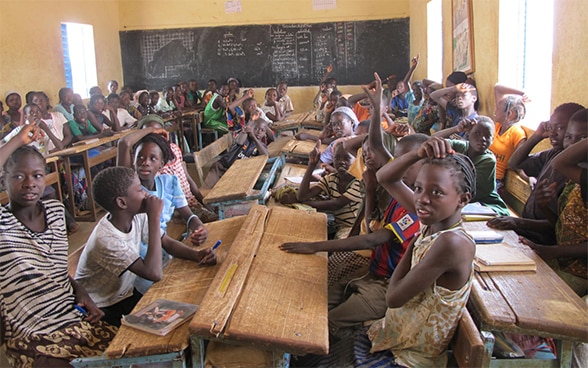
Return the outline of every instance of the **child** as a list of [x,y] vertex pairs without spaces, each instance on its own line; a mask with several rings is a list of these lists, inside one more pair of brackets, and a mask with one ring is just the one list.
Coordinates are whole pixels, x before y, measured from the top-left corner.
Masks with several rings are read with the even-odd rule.
[[[198,216],[204,223],[218,220],[218,215],[209,207],[203,204],[203,197],[198,187],[191,177],[182,163],[183,157],[181,150],[176,144],[170,142],[170,147],[174,155],[174,159],[167,163],[158,171],[158,175],[163,174],[173,175],[177,176],[181,187],[192,212]],[[143,136],[150,134],[164,131],[164,121],[158,116],[153,114],[144,117],[138,124],[138,128],[143,132]],[[137,140],[142,138],[139,133],[132,133],[137,135]]]
[[123,89],[121,92],[120,97],[120,107],[126,109],[129,113],[133,117],[138,120],[142,118],[142,117],[141,113],[137,110],[137,108],[131,104],[132,95],[132,91],[127,90]]
[[[160,281],[162,272],[162,247],[172,255],[196,261],[200,264],[216,264],[215,254],[208,249],[197,251],[165,235],[160,228],[160,214],[165,205],[163,200],[146,192],[141,185],[138,177],[132,169],[121,167],[111,167],[100,172],[93,181],[93,194],[96,202],[109,212],[97,224],[89,238],[80,258],[75,278],[79,283],[85,287],[105,314],[104,320],[119,327],[121,317],[130,313],[142,295],[133,286],[138,276],[153,281]],[[147,250],[143,259],[140,255],[140,242],[147,243]]]
[[[388,309],[384,318],[374,323],[367,332],[371,345],[371,352],[390,351],[394,355],[380,357],[356,350],[356,358],[373,360],[382,359],[389,365],[395,363],[404,366],[446,366],[446,348],[452,337],[469,296],[473,275],[474,242],[461,226],[461,210],[475,194],[476,181],[474,165],[465,155],[453,154],[449,143],[434,136],[422,145],[419,150],[408,153],[389,163],[378,172],[378,180],[387,180],[387,190],[410,212],[416,213],[421,223],[421,232],[417,239],[411,243],[391,277],[386,296]],[[401,178],[409,168],[423,158],[427,158],[417,176],[413,191],[402,182]]]
[[198,88],[198,84],[196,80],[195,79],[191,79],[188,83],[187,100],[188,105],[194,109],[202,107],[203,99],[202,101],[202,96],[199,91]]
[[212,188],[233,163],[236,159],[245,159],[253,156],[264,155],[268,155],[267,146],[261,141],[266,134],[266,122],[260,118],[246,125],[236,138],[235,142],[227,152],[221,156],[219,160],[212,165],[204,181],[204,187],[208,188]]
[[[475,107],[477,99],[477,89],[472,85],[463,83],[440,89],[431,93],[430,96],[438,105],[446,111],[447,117],[447,124],[444,128],[451,128],[457,126],[462,119],[474,119],[478,114]],[[455,99],[455,104],[451,103],[454,95]]]
[[160,98],[159,93],[158,91],[153,90],[149,92],[149,96],[150,100],[149,101],[149,107],[152,112],[157,114],[161,111],[157,110],[157,106]]
[[[428,97],[423,104],[422,108],[419,111],[412,122],[412,126],[416,133],[421,133],[431,135],[431,130],[443,130],[445,125],[442,121],[438,105],[432,98]],[[430,83],[427,88],[428,94],[433,92],[442,88],[441,84],[435,83]]]
[[107,98],[107,104],[113,108],[116,112],[121,128],[124,129],[130,128],[134,126],[137,120],[137,119],[132,116],[127,110],[121,107],[120,102],[120,96],[116,94],[109,94]]
[[[3,178],[10,201],[8,206],[0,206],[0,248],[2,267],[0,271],[0,315],[3,325],[6,356],[11,366],[22,367],[67,366],[71,359],[102,354],[115,334],[117,329],[101,321],[103,314],[82,286],[68,276],[67,269],[68,248],[63,205],[55,200],[40,201],[45,185],[45,160],[34,148],[26,146],[38,138],[40,133],[39,128],[32,124],[24,127],[16,136],[0,149],[0,163],[3,167],[4,174]],[[76,304],[84,308],[89,314],[85,317],[75,308]]]
[[43,156],[47,156],[51,150],[62,149],[64,146],[61,140],[56,135],[56,133],[53,128],[48,125],[41,119],[42,115],[39,107],[34,104],[27,104],[23,109],[23,117],[25,120],[25,124],[17,127],[3,139],[4,144],[11,139],[25,126],[29,124],[36,124],[41,130],[38,139],[30,144],[37,149]]
[[207,87],[203,94],[203,106],[206,106],[215,93],[217,93],[217,81],[214,79],[209,79],[207,83]]
[[391,93],[390,110],[396,117],[407,117],[409,105],[413,104],[415,99],[410,85],[410,81],[419,62],[420,54],[411,59],[411,65],[403,80],[397,83],[396,90]]
[[[509,168],[516,170],[522,169],[529,177],[536,177],[538,185],[532,191],[523,209],[522,216],[518,218],[507,216],[499,217],[488,222],[488,226],[506,230],[515,230],[518,234],[538,243],[555,244],[556,239],[553,227],[556,223],[558,210],[557,199],[562,192],[566,180],[551,165],[551,160],[565,148],[581,137],[581,133],[586,131],[586,124],[579,121],[571,120],[572,115],[585,107],[575,103],[565,103],[555,108],[548,122],[541,123],[535,132],[514,152],[509,161]],[[535,154],[530,154],[531,150],[544,139],[549,137],[552,148]],[[549,185],[552,195],[547,203],[540,204],[540,198],[542,198]],[[567,129],[574,133],[572,139],[566,140]],[[542,220],[546,220],[552,225],[546,227]]]
[[215,92],[205,107],[203,115],[203,126],[207,128],[214,129],[220,133],[223,134],[228,132],[228,127],[226,119],[227,99],[229,91],[229,85],[223,84],[218,93]]
[[107,89],[110,95],[111,94],[117,94],[117,93],[119,86],[118,82],[115,80],[111,80],[108,82]]
[[99,95],[103,95],[103,93],[100,87],[98,86],[94,86],[90,88],[89,91],[90,99],[92,96]]
[[67,123],[63,128],[64,139],[63,142],[65,146],[75,142],[88,139],[105,137],[114,135],[111,129],[104,129],[102,131],[100,126],[96,127],[88,118],[88,113],[84,105],[75,105],[73,109],[74,115],[74,120]]
[[143,117],[144,116],[148,115],[155,112],[151,110],[150,103],[150,99],[149,92],[145,90],[139,94],[139,95],[137,99],[138,100],[138,104],[137,108]]
[[[338,107],[331,115],[330,124],[336,138],[346,138],[354,136],[355,128],[360,124],[350,107]],[[333,162],[333,146],[336,141],[332,141],[325,151],[320,154],[320,161],[322,164],[331,165]]]
[[181,83],[173,86],[174,96],[173,95],[174,99],[173,98],[174,103],[178,110],[182,111],[184,109],[185,105],[185,100],[184,91]]
[[269,88],[265,94],[265,102],[261,109],[272,122],[280,121],[284,119],[285,116],[283,115],[281,110],[278,104],[278,91],[274,88]]
[[496,156],[496,175],[498,190],[502,187],[509,159],[517,148],[526,140],[526,131],[517,123],[525,117],[526,110],[524,102],[527,98],[523,91],[496,84],[494,90],[496,105],[494,117],[496,128],[493,142],[489,148]]
[[[92,125],[101,131],[105,128],[109,128],[113,131],[119,131],[121,130],[116,111],[112,106],[106,105],[105,97],[100,94],[95,94],[90,99],[88,106],[87,117],[92,123]],[[107,115],[103,113],[107,111]]]
[[159,99],[159,100],[156,106],[156,110],[161,114],[166,115],[171,115],[177,108],[174,101],[174,91],[172,87],[168,87],[163,90],[163,98]]
[[277,86],[277,104],[281,114],[283,118],[287,117],[293,112],[294,108],[292,102],[290,98],[287,94],[288,86],[286,81],[280,81]]
[[468,156],[473,162],[475,166],[477,183],[476,194],[472,199],[473,202],[479,202],[495,211],[499,216],[508,216],[510,213],[506,205],[496,190],[496,160],[494,155],[488,148],[492,142],[495,129],[493,121],[489,118],[485,116],[479,116],[471,120],[463,120],[455,127],[446,129],[436,133],[432,136],[439,137],[448,137],[456,133],[468,133],[468,140],[450,140],[451,147],[457,152]]
[[[337,144],[334,149],[334,154],[333,161],[336,172],[323,177],[316,186],[310,187],[310,183],[313,172],[319,161],[320,155],[320,147],[321,143],[319,139],[313,151],[310,152],[308,166],[299,188],[297,195],[298,202],[314,207],[318,210],[334,212],[335,218],[335,239],[341,239],[347,236],[358,214],[361,201],[360,182],[347,172],[354,158],[344,148],[342,144]],[[324,200],[311,200],[315,197],[323,195],[327,198]]]
[[6,106],[8,107],[6,114],[10,119],[11,122],[16,126],[20,125],[22,120],[21,110],[22,102],[21,95],[14,91],[11,91],[6,94],[5,99]]
[[60,89],[58,94],[59,96],[59,102],[53,109],[53,111],[61,113],[65,117],[67,121],[73,120],[73,90],[65,87]]
[[[55,136],[60,142],[63,140],[63,126],[68,122],[62,113],[56,112],[50,112],[49,109],[50,107],[48,98],[44,92],[36,92],[32,98],[32,103],[37,105],[39,107],[41,114],[41,119],[47,126]],[[61,149],[65,146],[61,144],[55,145],[52,140],[49,144],[49,150],[51,151],[55,149]]]

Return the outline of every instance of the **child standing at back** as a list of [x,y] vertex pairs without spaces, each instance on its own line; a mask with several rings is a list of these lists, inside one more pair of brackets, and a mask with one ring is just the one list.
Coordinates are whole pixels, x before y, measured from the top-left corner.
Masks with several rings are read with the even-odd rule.
[[[386,295],[388,309],[385,317],[373,323],[368,332],[369,341],[365,339],[356,342],[355,356],[357,364],[383,360],[389,365],[396,364],[409,367],[420,366],[446,366],[446,349],[454,333],[469,296],[474,272],[473,265],[475,250],[474,242],[461,225],[461,210],[475,194],[476,181],[474,165],[466,156],[452,153],[449,143],[434,136],[417,150],[406,154],[385,165],[377,174],[379,180],[387,180],[387,190],[410,212],[416,213],[421,223],[421,234],[412,242],[391,277]],[[426,159],[417,176],[414,186],[414,191],[402,182],[402,176],[414,163],[424,158]],[[381,351],[385,353],[372,354]]]
[[[34,148],[26,146],[38,138],[40,131],[33,123],[25,126],[13,139],[0,148],[0,163],[3,167],[3,179],[10,201],[8,206],[0,206],[0,261],[2,265],[0,272],[0,318],[6,344],[5,352],[11,366],[24,367],[67,366],[72,359],[82,357],[102,354],[117,330],[101,321],[103,314],[82,286],[68,276],[67,267],[68,247],[63,205],[55,200],[40,200],[45,186],[45,159]],[[89,314],[85,317],[76,309],[76,305],[83,307]]]

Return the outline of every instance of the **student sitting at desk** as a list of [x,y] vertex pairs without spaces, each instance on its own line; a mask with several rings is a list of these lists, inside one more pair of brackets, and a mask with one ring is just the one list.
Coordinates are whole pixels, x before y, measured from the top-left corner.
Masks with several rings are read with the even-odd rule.
[[[88,104],[88,108],[87,117],[92,123],[96,128],[100,127],[100,131],[106,128],[112,129],[112,131],[119,131],[121,130],[116,111],[112,106],[106,104],[105,98],[102,94],[92,95]],[[104,114],[105,111],[108,111],[107,115]]]
[[53,134],[60,144],[55,144],[52,138],[48,147],[50,151],[63,148],[65,146],[61,142],[63,139],[63,126],[67,123],[67,119],[60,112],[49,112],[49,100],[46,94],[40,91],[41,92],[35,92],[32,97],[32,103],[37,105],[39,107],[41,115],[41,119]]
[[58,93],[59,99],[58,104],[54,106],[53,111],[62,113],[68,121],[73,120],[73,106],[74,108],[73,98],[74,94],[71,88],[64,87],[60,89]]
[[141,114],[137,109],[131,102],[132,98],[132,91],[123,88],[123,89],[120,94],[120,107],[127,110],[131,116],[132,116],[137,120],[142,118]]
[[[386,295],[387,310],[385,317],[375,322],[366,333],[369,340],[363,335],[357,340],[354,348],[357,365],[379,362],[384,366],[400,365],[409,367],[422,366],[445,366],[447,361],[446,349],[456,329],[469,296],[474,273],[473,264],[475,245],[472,239],[461,226],[461,210],[475,194],[476,182],[475,169],[469,157],[459,154],[453,154],[448,142],[434,136],[422,145],[416,154],[406,154],[389,163],[378,172],[378,180],[386,179],[386,173],[395,173],[387,182],[387,190],[410,212],[416,213],[421,223],[421,233],[410,245],[391,277]],[[400,180],[409,168],[422,158],[426,159],[417,176],[413,191]]]
[[188,89],[186,97],[187,105],[193,109],[197,109],[202,107],[203,101],[202,95],[198,89],[198,82],[194,79],[190,79],[188,82]]
[[447,118],[447,122],[445,128],[449,128],[456,127],[462,119],[474,119],[478,114],[476,108],[475,108],[478,97],[476,86],[464,83],[459,84],[437,90],[431,93],[429,97],[433,99],[440,107],[446,110]]
[[[526,202],[521,217],[502,216],[488,221],[488,226],[499,229],[512,230],[534,242],[546,244],[556,244],[556,239],[553,227],[556,223],[558,210],[557,199],[562,193],[566,179],[551,166],[551,160],[564,149],[571,144],[575,143],[575,140],[564,140],[569,128],[576,140],[580,135],[576,133],[586,132],[586,124],[579,121],[571,120],[572,115],[585,107],[575,103],[565,103],[555,108],[548,122],[541,123],[533,135],[526,140],[513,154],[509,162],[509,168],[516,170],[522,169],[528,176],[537,178],[537,183]],[[549,138],[552,148],[535,154],[530,154],[531,150],[545,138]],[[552,226],[545,226],[544,220],[549,222]],[[549,197],[547,202],[540,199]],[[551,194],[546,194],[548,188]]]
[[280,81],[277,86],[277,104],[281,115],[285,118],[289,116],[294,110],[293,104],[289,96],[287,95],[288,85],[286,81]]
[[265,101],[261,109],[272,122],[282,121],[285,117],[282,113],[278,105],[278,91],[274,88],[268,88],[265,94]]
[[134,126],[137,120],[136,118],[130,115],[128,111],[120,106],[120,102],[121,100],[119,94],[110,94],[107,98],[107,104],[116,110],[118,119],[122,129],[126,129]]
[[456,127],[445,129],[434,134],[433,136],[440,137],[448,137],[453,134],[458,133],[468,133],[468,140],[449,140],[452,147],[456,152],[467,155],[474,163],[476,170],[476,195],[472,198],[472,202],[480,202],[481,204],[490,208],[500,216],[508,216],[510,213],[506,205],[496,190],[496,159],[494,155],[488,148],[492,142],[495,129],[494,122],[489,118],[485,116],[479,116],[471,120],[467,119],[462,120]]
[[[348,153],[340,143],[336,145],[333,159],[336,172],[322,177],[318,184],[310,187],[310,183],[313,172],[319,161],[320,155],[320,149],[321,142],[317,141],[315,148],[310,152],[308,167],[304,175],[298,191],[296,198],[299,203],[303,203],[322,211],[332,211],[335,215],[335,239],[341,239],[347,236],[358,214],[361,203],[361,183],[348,172],[349,167],[353,161],[353,156]],[[322,195],[327,198],[323,200],[315,200],[311,199]]]
[[[133,287],[138,276],[153,281],[160,281],[162,272],[162,247],[171,254],[180,258],[191,259],[201,264],[210,265],[216,264],[215,254],[208,249],[196,250],[168,237],[160,228],[160,216],[164,206],[163,200],[146,192],[143,188],[138,177],[131,168],[113,167],[101,171],[93,181],[93,194],[96,202],[109,212],[98,223],[90,236],[82,253],[76,272],[75,279],[88,290],[88,292],[105,314],[104,320],[113,325],[120,326],[120,320],[123,315],[129,314],[143,295]],[[141,242],[147,244],[146,254],[141,258],[140,251]]]
[[266,122],[261,119],[257,119],[245,126],[233,144],[226,153],[221,156],[219,160],[212,165],[204,181],[205,188],[212,188],[233,163],[238,159],[245,159],[252,156],[264,155],[268,155],[267,147],[262,141],[266,133]]
[[[16,136],[0,149],[0,164],[3,168],[5,183],[10,201],[9,206],[0,206],[0,261],[2,265],[0,272],[0,318],[5,340],[5,354],[12,367],[60,367],[67,366],[72,359],[102,354],[115,334],[117,329],[101,321],[103,314],[82,286],[67,275],[68,247],[63,205],[56,200],[40,200],[45,186],[45,159],[33,147],[24,147],[39,137],[40,129],[33,124],[24,127]],[[76,309],[76,305],[84,308],[89,313],[85,317]]]
[[[343,140],[354,136],[355,134],[355,130],[359,122],[352,110],[348,107],[338,107],[331,115],[330,124],[337,139],[344,138]],[[331,165],[333,162],[333,146],[336,141],[332,141],[325,151],[320,154],[320,163],[327,165]],[[329,171],[333,172],[336,170],[331,170]]]
[[203,99],[202,103],[204,107],[206,106],[215,93],[217,93],[217,81],[214,79],[209,79],[207,83],[207,87],[204,91],[202,95],[203,95]]
[[69,122],[65,125],[63,127],[64,140],[63,141],[66,146],[79,141],[95,138],[107,137],[114,135],[111,129],[101,129],[101,127],[96,127],[88,118],[88,113],[85,106],[81,105],[75,105],[73,109],[74,113],[74,120]]
[[223,134],[228,132],[228,127],[226,119],[227,99],[229,91],[229,86],[223,83],[218,93],[215,92],[205,107],[203,114],[203,127],[213,129]]

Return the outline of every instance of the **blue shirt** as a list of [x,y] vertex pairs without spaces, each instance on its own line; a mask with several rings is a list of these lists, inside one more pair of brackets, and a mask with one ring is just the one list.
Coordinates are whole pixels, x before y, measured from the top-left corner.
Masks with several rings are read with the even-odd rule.
[[150,194],[158,197],[162,199],[164,203],[160,220],[160,227],[162,232],[166,232],[167,224],[171,219],[176,208],[181,208],[189,205],[180,185],[179,179],[175,175],[163,174],[155,177],[155,190],[151,191],[143,186],[144,190]]

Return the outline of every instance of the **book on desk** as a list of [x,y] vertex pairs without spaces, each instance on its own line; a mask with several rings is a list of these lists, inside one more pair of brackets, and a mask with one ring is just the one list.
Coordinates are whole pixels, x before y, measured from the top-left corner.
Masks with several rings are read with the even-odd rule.
[[122,324],[134,328],[150,333],[162,336],[166,335],[175,328],[189,319],[193,316],[199,307],[198,305],[162,299],[158,299],[142,309],[134,313],[122,317]]
[[505,243],[499,243],[495,244],[476,244],[476,254],[474,260],[474,267],[476,271],[481,272],[508,271],[531,271],[535,272],[537,267],[535,261],[533,260],[518,249]]
[[492,208],[485,206],[478,202],[472,202],[474,203],[469,203],[462,209],[461,214],[465,221],[482,221],[491,219],[497,216],[497,214]]

